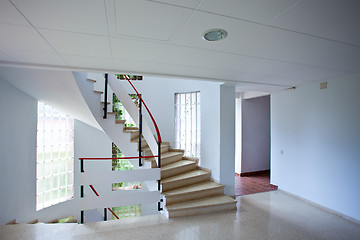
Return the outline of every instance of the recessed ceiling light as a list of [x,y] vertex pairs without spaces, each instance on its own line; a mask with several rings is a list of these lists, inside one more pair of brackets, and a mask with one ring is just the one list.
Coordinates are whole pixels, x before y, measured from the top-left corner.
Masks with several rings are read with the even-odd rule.
[[226,31],[222,29],[211,29],[207,31],[203,34],[203,39],[207,40],[208,41],[216,41],[221,40],[227,37],[228,34],[227,31]]

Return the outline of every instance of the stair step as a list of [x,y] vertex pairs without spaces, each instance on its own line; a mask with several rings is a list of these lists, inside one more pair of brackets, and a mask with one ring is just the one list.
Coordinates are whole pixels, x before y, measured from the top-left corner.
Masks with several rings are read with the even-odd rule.
[[180,188],[178,188],[165,192],[163,192],[163,194],[166,198],[166,203],[169,204],[180,202],[188,201],[201,198],[218,195],[222,195],[224,191],[224,185],[219,184],[213,181],[206,181],[208,182],[203,182],[196,184],[191,185]]
[[175,152],[170,151],[166,152],[165,151],[162,155],[161,153],[161,164],[162,168],[164,166],[180,160],[183,158],[183,153],[181,152]]
[[116,119],[115,122],[117,124],[123,124],[127,121],[125,120],[120,120]]
[[93,92],[99,94],[103,94],[104,92],[103,91],[93,90]]
[[236,200],[226,195],[219,195],[221,196],[216,196],[205,198],[188,201],[184,202],[171,204],[167,204],[165,207],[167,210],[170,218],[189,216],[197,215],[207,213],[212,213],[218,211],[231,210],[236,209]]
[[[161,153],[163,153],[168,152],[170,147],[169,143],[165,143],[165,142],[161,144]],[[144,152],[144,155],[150,155],[152,154],[150,148],[151,147],[142,147],[142,152]],[[157,155],[157,152],[156,153]]]
[[177,175],[181,173],[187,172],[193,170],[197,167],[197,163],[193,161],[187,160],[180,160],[178,161],[177,161],[167,165],[161,167],[161,178],[168,178],[168,177]]
[[124,127],[123,131],[134,130],[138,130],[138,127]]
[[87,78],[87,81],[94,83],[97,81],[92,79]]
[[39,222],[38,219],[35,219],[29,222],[27,223],[30,224],[37,224]]
[[[141,142],[142,147],[141,145],[142,149],[143,147],[147,147],[148,145],[148,144],[145,139],[146,138],[142,137]],[[134,138],[129,141],[131,142],[138,143],[139,142],[139,138],[137,137],[138,138]]]
[[197,169],[195,170],[194,170],[183,173],[167,178],[161,180],[163,193],[164,192],[165,192],[173,189],[182,187],[201,182],[209,181],[210,179],[210,172],[198,169]]

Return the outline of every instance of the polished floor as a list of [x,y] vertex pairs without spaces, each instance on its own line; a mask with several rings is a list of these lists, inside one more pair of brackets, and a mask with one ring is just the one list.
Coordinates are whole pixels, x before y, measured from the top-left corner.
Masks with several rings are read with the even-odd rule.
[[261,174],[253,176],[245,177],[241,177],[237,174],[235,174],[235,196],[239,196],[257,193],[271,191],[277,190],[278,187],[274,185],[270,184],[270,173],[266,172]]
[[21,224],[0,226],[0,239],[75,239],[79,240],[106,239],[174,239],[188,240],[197,239],[249,239],[253,240],[262,239],[272,239],[276,240],[287,239],[360,239],[360,225],[310,204],[284,192],[278,190],[273,191],[237,197],[237,211],[230,211],[222,213],[168,220],[164,215],[149,216],[104,222],[92,223],[82,225],[78,224],[39,224],[31,225]]

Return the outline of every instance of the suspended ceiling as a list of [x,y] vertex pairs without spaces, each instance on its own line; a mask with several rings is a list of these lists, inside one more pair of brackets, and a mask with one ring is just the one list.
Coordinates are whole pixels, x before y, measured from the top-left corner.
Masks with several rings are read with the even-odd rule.
[[[136,73],[152,75],[179,76],[187,78],[224,81],[234,83],[239,90],[272,91],[360,72],[360,1],[356,0],[186,0],[179,1],[171,0],[148,1],[144,0],[65,0],[58,1],[37,0],[0,0],[0,65],[8,65],[89,71]],[[213,28],[223,28],[229,33],[227,38],[217,42],[208,42],[202,39],[202,33]]]

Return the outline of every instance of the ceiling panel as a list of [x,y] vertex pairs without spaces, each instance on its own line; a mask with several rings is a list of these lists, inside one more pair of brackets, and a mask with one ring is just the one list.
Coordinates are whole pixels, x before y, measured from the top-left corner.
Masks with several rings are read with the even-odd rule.
[[334,28],[327,32],[319,35],[323,37],[346,43],[353,44],[359,46],[360,46],[360,33],[359,29],[360,23],[360,17],[355,19],[354,19],[348,23],[339,27]]
[[85,56],[104,57],[111,57],[109,38],[107,37],[93,35],[74,33],[57,31],[49,30],[41,30],[41,33],[47,40],[59,53],[64,54]]
[[10,51],[6,50],[5,52],[10,56],[20,62],[29,63],[40,64],[44,65],[65,66],[66,66],[66,64],[58,55],[50,53],[26,52],[28,51]]
[[352,72],[358,72],[360,68],[360,48],[332,41],[324,40],[322,39],[314,38],[307,42],[306,43],[304,51],[298,51],[296,56],[295,60],[302,63],[320,67],[329,68],[336,70]]
[[115,5],[116,31],[117,35],[122,35],[136,37],[144,39],[150,39],[164,41],[169,41],[173,35],[178,33],[187,21],[193,12],[193,10],[149,1],[135,0],[130,1],[124,0],[116,0]]
[[205,0],[207,1],[202,1],[198,9],[201,10],[215,13],[236,18],[243,19],[260,23],[265,23],[277,16],[299,0],[220,0]]
[[303,0],[285,13],[272,21],[270,25],[299,32],[316,35],[326,32],[335,27],[340,26],[346,23],[350,20],[358,17],[360,10],[360,1],[356,0]]
[[149,1],[165,3],[166,4],[181,6],[189,8],[191,8],[195,9],[198,5],[201,0],[184,0],[180,1],[176,0],[149,0]]
[[103,1],[93,0],[63,0],[59,1],[37,0],[26,1],[18,0],[13,0],[14,3],[18,8],[35,27],[42,28],[67,31],[85,33],[104,35],[108,34],[105,6]]
[[286,67],[286,63],[278,61],[274,61],[253,57],[245,56],[237,54],[228,53],[220,52],[215,52],[207,50],[201,49],[196,49],[188,47],[176,46],[170,46],[168,52],[164,57],[164,61],[173,64],[179,64],[193,66],[213,68],[213,69],[249,73],[253,73],[269,75],[273,74]]
[[0,22],[3,23],[13,24],[25,26],[31,26],[27,21],[18,11],[8,0],[4,0],[0,1]]
[[8,62],[12,62],[17,60],[11,57],[5,53],[1,51],[0,52],[0,61]]
[[284,86],[295,86],[300,84],[305,81],[301,80],[295,79],[288,78],[290,77],[271,76],[259,76],[253,80],[254,82],[271,84],[275,85]]
[[0,23],[0,33],[1,39],[0,44],[0,48],[6,49],[19,50],[31,51],[36,52],[34,51],[43,52],[54,53],[53,49],[46,42],[37,31],[30,27],[20,26]]
[[112,63],[112,59],[110,58],[90,57],[78,56],[63,54],[62,56],[67,63],[71,66],[76,67],[94,68],[107,69],[111,69],[113,68]]
[[265,58],[287,61],[292,60],[290,61],[296,60],[298,51],[303,51],[305,42],[306,42],[313,38],[313,37],[280,29],[269,27],[262,27],[262,29],[244,40],[234,47],[233,51],[240,54]]
[[307,66],[299,64],[288,63],[284,63],[282,68],[277,68],[275,73],[272,75],[277,76],[288,77],[294,79],[308,81],[319,81],[336,77],[348,74],[348,72],[332,70],[332,69],[321,68],[317,67]]
[[[178,44],[194,47],[202,48],[206,49],[215,50],[227,51],[231,50],[233,46],[246,37],[250,34],[256,31],[261,25],[231,18],[208,13],[200,12],[196,11],[179,36],[175,42]],[[228,34],[227,38],[219,41],[207,41],[202,38],[205,32],[210,29],[214,29],[218,28],[226,30]]]
[[123,39],[115,38],[111,38],[112,56],[115,58],[120,58],[136,60],[149,61],[158,61],[163,58],[164,54],[166,53],[167,47],[162,44],[157,43],[134,40]]

